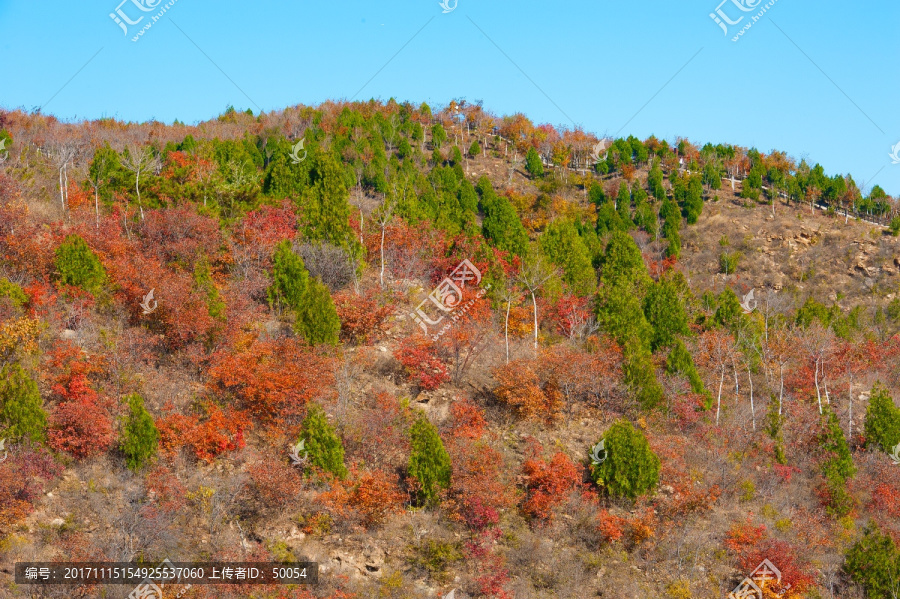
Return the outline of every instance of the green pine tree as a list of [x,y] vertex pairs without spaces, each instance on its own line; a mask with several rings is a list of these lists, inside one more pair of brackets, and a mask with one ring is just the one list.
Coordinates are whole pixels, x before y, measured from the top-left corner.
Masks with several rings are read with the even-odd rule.
[[311,344],[319,344],[326,343],[332,345],[337,345],[340,331],[340,321],[332,298],[328,288],[317,278],[309,280],[304,298],[300,305],[296,310],[295,330]]
[[410,441],[411,451],[408,464],[408,474],[417,481],[423,503],[434,505],[438,500],[442,491],[449,488],[452,470],[450,457],[444,446],[436,428],[428,420],[424,415],[420,415],[413,424],[410,431]]
[[526,155],[525,162],[525,168],[533,178],[541,178],[544,174],[544,168],[540,156],[534,147],[530,147]]
[[891,599],[898,596],[897,592],[900,587],[900,552],[890,536],[882,533],[875,522],[871,521],[866,526],[862,537],[847,551],[844,569],[856,583],[862,585],[868,598]]
[[22,308],[28,301],[28,296],[20,286],[12,282],[6,278],[0,278],[0,298],[5,298],[9,300],[15,308]]
[[194,281],[195,285],[206,297],[207,308],[211,317],[222,322],[226,317],[226,307],[216,286],[212,277],[208,260],[204,256],[195,264],[194,273]]
[[519,256],[524,256],[528,250],[528,235],[514,207],[506,197],[497,195],[489,180],[484,176],[479,182],[477,189],[481,196],[481,208],[484,215],[482,226],[483,236],[496,247]]
[[126,465],[135,472],[149,462],[157,452],[159,439],[159,434],[152,417],[145,408],[143,399],[137,392],[126,397],[128,411],[123,422],[122,431],[120,441],[120,447],[126,458]]
[[881,382],[876,382],[871,391],[866,413],[864,431],[867,447],[881,447],[884,451],[892,452],[894,447],[900,444],[900,409],[894,403],[887,388]]
[[46,439],[47,418],[42,406],[42,401],[36,382],[17,364],[10,364],[0,369],[0,437],[13,441],[19,441],[25,439],[40,443]]
[[556,220],[549,224],[540,238],[540,246],[545,256],[553,263],[563,268],[563,281],[568,284],[571,290],[578,295],[585,296],[593,293],[596,288],[597,282],[595,271],[591,263],[591,257],[587,246],[573,223],[568,220]]
[[475,158],[482,153],[481,146],[476,139],[471,145],[468,151],[468,153],[471,158]]
[[99,259],[80,236],[73,234],[67,236],[62,244],[57,248],[55,264],[58,284],[75,286],[96,295],[104,291],[107,281],[107,274]]
[[329,154],[316,154],[311,165],[310,174],[310,186],[304,190],[302,204],[303,210],[304,234],[307,239],[313,241],[323,241],[342,247],[355,250],[355,236],[350,228],[349,219],[350,214],[349,193],[344,180],[340,164]]
[[849,446],[840,427],[840,423],[835,413],[828,408],[824,415],[823,430],[819,437],[819,449],[825,457],[821,467],[825,482],[825,491],[827,498],[826,511],[833,516],[842,517],[850,513],[856,503],[847,490],[847,481],[854,476],[856,472]]
[[669,347],[675,343],[679,335],[687,335],[689,331],[687,326],[688,318],[683,302],[674,285],[664,278],[658,282],[652,283],[644,300],[643,308],[646,317],[653,330],[653,335],[650,341],[650,346],[653,351],[663,347]]
[[307,414],[302,424],[301,438],[304,443],[304,449],[309,457],[311,464],[342,479],[346,477],[348,473],[344,463],[344,450],[341,440],[328,420],[324,411],[318,404],[310,403],[308,409]]
[[295,310],[301,305],[309,283],[309,275],[302,258],[292,250],[290,241],[284,240],[277,246],[272,258],[273,267],[272,276],[272,284],[267,291],[269,303],[273,308],[279,306]]
[[660,460],[652,451],[646,438],[642,432],[634,428],[629,422],[621,420],[616,422],[608,429],[603,438],[606,454],[601,453],[602,463],[591,463],[591,475],[596,484],[607,491],[611,496],[635,499],[654,490],[659,482]]
[[683,376],[687,378],[693,392],[705,396],[704,409],[708,410],[712,408],[712,404],[713,400],[712,396],[706,388],[697,370],[692,357],[690,353],[681,339],[676,339],[667,359],[666,364],[666,372],[669,374],[675,374]]

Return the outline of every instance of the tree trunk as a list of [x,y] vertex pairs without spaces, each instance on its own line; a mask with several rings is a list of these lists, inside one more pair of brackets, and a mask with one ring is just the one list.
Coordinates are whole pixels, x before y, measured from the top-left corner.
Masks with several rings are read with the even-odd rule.
[[815,364],[815,373],[814,377],[816,390],[817,394],[817,399],[820,416],[823,412],[821,397],[820,388],[818,377],[819,373],[819,360],[817,357]]
[[750,396],[751,414],[752,427],[754,431],[756,430],[755,421],[755,410],[753,390],[753,385],[751,373],[748,367],[748,376]]
[[95,207],[96,223],[96,227],[99,231],[99,190],[95,186]]
[[725,374],[725,367],[726,366],[722,365],[721,370],[720,382],[718,392],[717,402],[716,423],[717,427],[719,425],[720,411],[722,390]]
[[380,249],[380,258],[381,262],[380,275],[380,285],[383,290],[384,284],[383,280],[384,276],[384,269],[385,265],[384,256],[384,248],[385,228],[384,224],[382,227],[382,231]]
[[534,317],[534,349],[535,355],[537,358],[538,346],[538,322],[536,300],[535,296],[534,291],[531,291],[531,295],[533,303]]
[[506,312],[505,321],[505,334],[506,356],[506,363],[509,364],[509,348],[508,327],[509,313],[510,315],[511,300],[508,300],[507,308]]

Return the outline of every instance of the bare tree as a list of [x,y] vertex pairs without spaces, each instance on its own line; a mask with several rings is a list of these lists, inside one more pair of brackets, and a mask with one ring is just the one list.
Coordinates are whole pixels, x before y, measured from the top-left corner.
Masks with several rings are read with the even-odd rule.
[[135,174],[136,180],[136,193],[142,222],[144,219],[144,215],[140,191],[140,181],[141,175],[151,172],[155,172],[161,165],[159,158],[153,153],[152,147],[133,144],[128,144],[121,162],[123,167]]
[[381,229],[380,252],[380,274],[379,272],[380,287],[384,289],[385,255],[385,238],[386,228],[393,218],[396,204],[396,199],[392,196],[389,200],[386,195],[384,200],[375,213],[375,219]]
[[534,350],[536,356],[538,349],[538,310],[536,302],[536,294],[544,285],[549,280],[556,274],[556,268],[547,263],[537,250],[532,250],[532,254],[527,257],[523,266],[518,276],[518,280],[530,293],[533,305],[534,323]]
[[68,169],[68,164],[74,160],[77,152],[77,146],[74,141],[66,140],[61,140],[51,144],[50,153],[53,163],[58,172],[59,187],[61,206],[63,213],[66,214],[68,206],[68,199],[67,195],[68,181],[67,173]]

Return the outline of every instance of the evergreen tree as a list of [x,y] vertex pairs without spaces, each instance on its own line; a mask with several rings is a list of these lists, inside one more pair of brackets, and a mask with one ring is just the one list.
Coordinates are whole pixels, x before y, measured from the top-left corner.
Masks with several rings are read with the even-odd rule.
[[487,177],[482,177],[477,188],[481,196],[481,208],[484,215],[482,226],[482,232],[485,238],[499,249],[510,252],[519,256],[524,256],[528,249],[528,235],[513,206],[506,197],[497,195]]
[[665,188],[663,184],[664,177],[661,169],[658,160],[654,162],[648,176],[648,185],[650,192],[657,200],[662,201],[667,199]]
[[107,280],[107,274],[99,259],[80,236],[73,234],[67,236],[62,244],[57,248],[55,264],[57,277],[59,284],[76,286],[96,296],[104,290]]
[[625,225],[629,230],[633,224],[631,214],[631,207],[632,199],[626,183],[622,182],[620,186],[617,198],[616,208],[621,220]]
[[684,305],[673,284],[664,278],[658,282],[651,284],[644,301],[643,309],[646,317],[653,330],[653,335],[650,341],[651,350],[655,351],[662,347],[669,347],[677,340],[677,336],[688,334],[687,322],[688,320]]
[[659,409],[663,407],[665,396],[664,390],[656,378],[656,372],[651,353],[644,342],[637,338],[631,338],[623,345],[623,369],[625,381],[633,391],[638,402],[642,409],[649,411]]
[[892,452],[894,447],[900,444],[900,409],[894,403],[887,388],[881,382],[876,382],[871,391],[866,416],[864,431],[867,447],[881,447],[884,451]]
[[534,147],[530,147],[526,155],[525,162],[525,168],[533,178],[538,178],[544,176],[544,168],[540,156]]
[[20,286],[12,282],[6,278],[0,278],[0,298],[7,298],[13,306],[17,308],[23,307],[28,301],[28,296]]
[[0,437],[13,441],[18,441],[27,438],[34,442],[42,442],[46,439],[47,418],[42,406],[42,401],[36,382],[17,364],[10,364],[0,369]]
[[126,398],[128,410],[123,423],[120,443],[120,447],[126,458],[126,465],[135,472],[148,463],[157,452],[159,439],[159,434],[153,419],[145,407],[143,398],[138,393],[133,393]]
[[845,516],[853,510],[854,500],[847,490],[847,481],[854,476],[856,472],[849,446],[840,427],[840,423],[836,415],[830,408],[824,414],[823,430],[819,437],[819,448],[825,458],[822,464],[822,473],[825,479],[825,491],[827,498],[827,510],[829,514],[838,517]]
[[417,481],[422,500],[429,505],[434,505],[439,499],[441,492],[449,488],[452,468],[450,457],[443,444],[434,425],[430,423],[424,415],[419,415],[410,430],[410,440],[411,452],[408,465],[408,474]]
[[317,153],[312,159],[310,174],[310,186],[304,190],[302,202],[305,237],[312,241],[322,241],[350,249],[355,249],[355,237],[349,225],[350,206],[349,201],[349,193],[344,180],[340,164],[329,154]]
[[226,306],[213,280],[208,260],[204,256],[195,264],[194,273],[194,282],[196,286],[206,297],[207,308],[211,317],[220,321],[225,320],[226,314]]
[[740,301],[735,293],[730,287],[726,287],[718,296],[718,307],[715,313],[714,319],[717,324],[730,329],[733,331],[739,328],[744,319],[743,309],[741,308]]
[[708,410],[711,409],[713,398],[706,388],[697,370],[692,357],[690,353],[681,339],[676,339],[667,359],[666,364],[666,372],[669,374],[675,374],[683,376],[687,378],[694,393],[700,394],[705,397],[704,408]]
[[619,420],[608,429],[603,438],[605,454],[599,454],[603,462],[591,464],[591,476],[598,486],[607,490],[611,496],[635,499],[654,490],[659,483],[660,459],[652,451],[646,438],[642,432],[636,429],[627,421]]
[[307,414],[302,424],[301,437],[304,443],[304,449],[309,457],[311,464],[342,479],[346,477],[348,473],[344,463],[344,450],[341,440],[328,420],[324,411],[319,405],[312,403],[308,407]]
[[309,283],[309,275],[302,258],[293,251],[289,240],[283,240],[276,248],[272,258],[273,267],[272,274],[272,284],[268,290],[268,299],[271,307],[281,306],[295,310],[301,305]]
[[563,279],[577,295],[585,296],[593,293],[596,288],[596,275],[592,266],[588,248],[572,222],[567,220],[556,220],[550,224],[540,237],[540,244],[543,252],[551,262],[563,268],[564,272]]
[[481,154],[481,147],[476,139],[471,145],[468,151],[468,153],[471,158],[475,158]]
[[296,311],[295,331],[312,344],[326,343],[332,345],[337,345],[339,340],[340,322],[334,303],[328,288],[318,277],[309,281],[303,301]]
[[610,238],[605,251],[601,273],[601,281],[607,285],[614,285],[621,282],[633,284],[638,291],[642,294],[650,284],[650,278],[640,250],[630,235],[624,232],[614,232]]
[[900,554],[892,538],[881,531],[872,520],[866,526],[862,537],[847,551],[844,569],[855,582],[863,586],[869,598],[887,599],[897,597],[897,591],[900,586]]
[[441,123],[437,123],[432,126],[431,130],[432,144],[435,150],[439,150],[447,139],[447,134]]
[[605,200],[598,209],[597,216],[596,232],[598,236],[602,237],[614,231],[626,231],[627,227],[616,210],[615,203],[611,200]]

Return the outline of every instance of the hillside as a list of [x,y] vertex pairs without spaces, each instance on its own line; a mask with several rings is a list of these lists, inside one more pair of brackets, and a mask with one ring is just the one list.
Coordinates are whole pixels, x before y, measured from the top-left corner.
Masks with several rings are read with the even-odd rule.
[[605,140],[454,101],[442,108],[371,102],[300,106],[257,116],[232,110],[199,125],[100,121],[64,123],[42,114],[0,113],[0,422],[0,597],[125,597],[129,587],[15,584],[13,563],[47,561],[318,562],[319,583],[311,586],[192,585],[171,591],[180,597],[341,598],[724,598],[767,558],[781,573],[759,591],[766,597],[896,598],[900,569],[900,202],[779,152],[654,138]]

